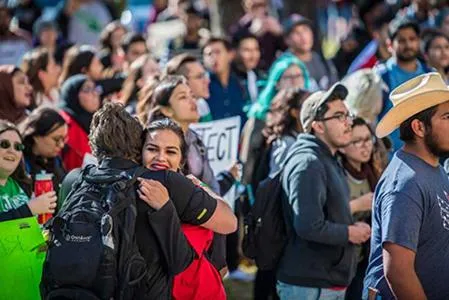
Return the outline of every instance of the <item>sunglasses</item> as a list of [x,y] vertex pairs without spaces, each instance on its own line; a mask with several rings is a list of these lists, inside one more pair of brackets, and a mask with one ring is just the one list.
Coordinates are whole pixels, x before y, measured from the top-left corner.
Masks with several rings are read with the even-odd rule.
[[[0,143],[0,148],[5,149],[5,150],[10,148],[12,145],[11,141],[7,140],[1,140]],[[13,144],[15,150],[19,152],[22,152],[25,148],[24,144],[17,142],[15,142],[14,145]]]

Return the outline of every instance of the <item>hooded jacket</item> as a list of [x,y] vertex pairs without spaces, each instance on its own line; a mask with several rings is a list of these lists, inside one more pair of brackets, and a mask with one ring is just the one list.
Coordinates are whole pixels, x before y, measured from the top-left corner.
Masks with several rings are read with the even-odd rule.
[[88,77],[82,74],[73,76],[66,80],[61,89],[62,109],[61,115],[65,120],[68,126],[68,140],[62,154],[64,165],[68,171],[82,166],[85,154],[87,153],[91,153],[91,149],[89,145],[89,141],[88,137],[90,124],[92,120],[93,114],[86,111],[80,104],[78,95],[81,88]]
[[326,288],[348,286],[354,276],[356,268],[356,259],[355,246],[348,241],[348,226],[353,223],[349,205],[350,192],[343,168],[325,143],[313,135],[309,134],[300,134],[289,150],[290,155],[285,164],[282,176],[282,185],[285,192],[285,199],[284,214],[289,235],[289,239],[278,267],[277,278],[283,283],[305,287]]

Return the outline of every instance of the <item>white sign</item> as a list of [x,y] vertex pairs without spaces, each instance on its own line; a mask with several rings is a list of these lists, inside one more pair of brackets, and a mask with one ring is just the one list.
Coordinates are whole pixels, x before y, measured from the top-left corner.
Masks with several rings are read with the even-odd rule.
[[237,160],[240,131],[240,116],[214,121],[194,124],[189,127],[198,134],[205,146],[210,164],[215,174],[228,169]]
[[[215,174],[228,169],[237,161],[240,132],[241,120],[239,116],[229,118],[208,122],[193,124],[189,127],[198,134],[205,146],[210,164]],[[232,208],[234,206],[235,194],[235,188],[233,187],[224,197]]]

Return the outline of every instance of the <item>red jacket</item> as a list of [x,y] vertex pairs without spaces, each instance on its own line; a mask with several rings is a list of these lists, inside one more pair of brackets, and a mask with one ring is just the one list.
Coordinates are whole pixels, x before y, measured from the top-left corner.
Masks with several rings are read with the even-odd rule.
[[176,300],[207,300],[211,299],[218,300],[226,300],[226,295],[221,278],[219,273],[205,255],[211,244],[213,239],[213,232],[200,226],[195,226],[187,224],[181,224],[181,227],[188,241],[198,256],[183,272],[175,276],[173,287],[173,298]]
[[68,124],[68,139],[64,149],[62,152],[62,158],[67,171],[71,171],[73,169],[81,167],[83,163],[84,157],[86,153],[91,153],[91,149],[89,145],[88,135],[74,119],[70,115],[63,111],[59,112]]

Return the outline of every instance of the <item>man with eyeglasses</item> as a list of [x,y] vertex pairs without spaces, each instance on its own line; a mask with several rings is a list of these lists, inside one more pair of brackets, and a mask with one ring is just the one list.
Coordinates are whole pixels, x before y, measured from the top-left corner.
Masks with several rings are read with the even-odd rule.
[[196,57],[187,53],[179,54],[168,61],[164,71],[164,75],[181,75],[185,77],[190,88],[194,96],[197,100],[197,107],[200,118],[200,122],[212,121],[212,117],[209,106],[205,99],[208,99],[210,95],[209,88],[210,78],[209,80],[209,75],[200,62]]
[[364,242],[370,237],[370,227],[365,223],[353,222],[349,204],[350,194],[344,171],[336,157],[337,150],[350,144],[352,137],[352,117],[343,103],[349,91],[341,84],[337,83],[326,92],[320,91],[314,93],[306,99],[302,107],[300,118],[305,133],[299,135],[296,142],[291,146],[282,175],[282,185],[285,193],[284,212],[289,238],[283,255],[280,260],[277,272],[277,289],[281,300],[300,299],[344,299],[346,290],[354,276],[357,264],[355,246]]

